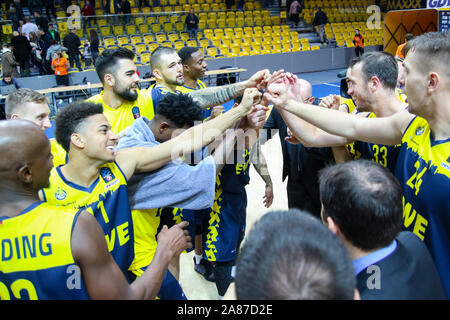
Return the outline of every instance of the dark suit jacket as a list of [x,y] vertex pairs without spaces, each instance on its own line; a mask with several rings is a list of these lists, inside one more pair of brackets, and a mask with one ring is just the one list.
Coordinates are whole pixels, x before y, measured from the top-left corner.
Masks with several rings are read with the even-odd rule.
[[281,143],[283,158],[283,182],[288,175],[289,177],[287,185],[288,201],[289,207],[293,207],[308,211],[319,218],[320,215],[320,203],[318,177],[318,171],[326,166],[327,163],[334,161],[331,148],[311,148],[305,147],[299,144],[295,145],[289,143],[284,140],[287,135],[287,127],[280,113],[276,108],[272,108],[271,113],[264,127],[267,131],[267,139],[271,138],[271,129],[278,129]]
[[410,232],[404,231],[396,238],[397,242],[397,247],[395,251],[384,259],[374,264],[380,268],[380,289],[369,289],[366,281],[373,282],[368,278],[374,275],[373,271],[368,273],[366,268],[357,275],[357,289],[359,290],[362,300],[420,300],[429,299],[434,300],[441,299],[445,299],[445,294],[437,271],[431,256],[428,251],[425,245],[417,236]]

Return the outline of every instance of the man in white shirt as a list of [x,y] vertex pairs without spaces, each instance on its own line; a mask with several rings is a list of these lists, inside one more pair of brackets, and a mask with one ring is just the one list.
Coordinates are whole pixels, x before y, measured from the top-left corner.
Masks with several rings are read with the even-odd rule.
[[24,33],[25,35],[28,39],[29,41],[29,33],[31,32],[35,32],[37,35],[38,28],[36,24],[31,22],[31,20],[30,16],[26,16],[25,19],[25,23],[22,27],[21,33]]

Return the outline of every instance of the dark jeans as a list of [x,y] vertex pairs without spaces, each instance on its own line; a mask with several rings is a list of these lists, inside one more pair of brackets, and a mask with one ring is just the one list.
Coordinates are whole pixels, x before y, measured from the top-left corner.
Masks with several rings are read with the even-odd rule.
[[65,86],[69,86],[69,75],[55,75],[56,79],[56,82],[58,86],[62,85]]
[[51,22],[51,18],[50,11],[52,12],[53,17],[55,17],[56,19],[55,6],[53,4],[51,5],[47,5],[45,6],[46,10],[46,14],[49,21],[50,22]]
[[70,65],[71,68],[74,68],[75,63],[76,65],[76,67],[80,70],[78,71],[82,71],[82,65],[81,67],[80,57],[78,53],[76,54],[72,53],[68,53]]
[[26,59],[22,61],[19,61],[20,65],[20,75],[21,77],[25,77],[29,76],[30,70],[30,59]]
[[358,57],[363,54],[364,54],[364,48],[359,47],[355,47],[355,53],[357,57]]

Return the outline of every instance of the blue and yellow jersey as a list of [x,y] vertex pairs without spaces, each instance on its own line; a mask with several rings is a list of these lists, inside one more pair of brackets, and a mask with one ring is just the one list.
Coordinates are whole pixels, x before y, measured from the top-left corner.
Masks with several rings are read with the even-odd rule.
[[147,94],[151,97],[155,112],[156,113],[159,101],[163,98],[165,94],[170,93],[179,93],[178,89],[174,92],[172,91],[168,88],[161,86],[157,86],[156,83],[152,85],[146,90],[146,94]]
[[105,164],[100,170],[98,178],[87,188],[76,184],[66,179],[61,172],[61,166],[53,169],[50,178],[50,187],[42,190],[45,201],[53,205],[62,206],[78,209],[83,209],[94,215],[104,232],[109,251],[120,268],[125,275],[134,257],[134,230],[128,198],[127,185],[127,181],[119,166],[114,162]]
[[216,190],[219,186],[224,192],[233,193],[245,193],[245,187],[249,182],[250,178],[249,174],[250,154],[249,148],[244,150],[234,150],[234,164],[226,164],[218,175],[218,181],[219,181],[216,185]]
[[66,152],[60,144],[54,139],[50,139],[51,148],[51,152],[53,156],[53,163],[54,167],[65,164],[67,161],[67,154]]
[[423,118],[415,117],[408,126],[403,135],[399,161],[402,165],[397,166],[396,175],[402,186],[404,194],[404,209],[403,213],[404,223],[404,229],[411,231],[424,241],[430,251],[440,275],[448,298],[450,298],[450,178],[450,139],[435,141],[432,136],[428,122]]
[[[206,84],[202,81],[199,79],[197,80],[197,84],[198,88],[197,89],[185,86],[178,86],[176,90],[182,93],[187,93],[206,88]],[[203,119],[206,120],[211,114],[211,112],[212,108],[206,108],[204,109],[203,110]]]
[[[361,158],[371,160],[376,162],[387,168],[394,174],[401,145],[390,146],[390,145],[375,144],[367,142],[355,141],[347,145],[348,150],[354,161]],[[369,113],[367,117],[374,118],[377,116],[373,113]]]
[[182,93],[186,93],[201,89],[206,88],[206,84],[202,81],[199,79],[198,78],[197,83],[198,88],[192,88],[184,85],[182,86],[177,86],[176,90]]
[[89,298],[81,277],[81,273],[72,256],[71,243],[72,231],[80,211],[55,206],[41,202],[36,202],[15,217],[0,217],[0,258],[0,300],[21,299],[33,300],[42,299],[65,299],[69,300]]
[[216,187],[214,203],[209,213],[208,230],[204,238],[204,252],[205,256],[208,261],[230,261],[234,259],[236,254],[236,244],[238,237],[239,230],[245,226],[246,215],[247,197],[245,187],[249,182],[250,178],[249,174],[250,154],[249,150],[234,150],[234,162],[231,164],[226,164],[216,178]]
[[112,108],[105,104],[103,100],[103,90],[101,93],[91,97],[86,100],[91,102],[100,103],[103,105],[103,113],[108,120],[112,128],[111,130],[116,133],[120,132],[131,125],[135,119],[144,116],[150,120],[154,118],[154,104],[151,95],[149,95],[144,91],[138,91],[138,97],[134,102],[126,101],[117,108]]

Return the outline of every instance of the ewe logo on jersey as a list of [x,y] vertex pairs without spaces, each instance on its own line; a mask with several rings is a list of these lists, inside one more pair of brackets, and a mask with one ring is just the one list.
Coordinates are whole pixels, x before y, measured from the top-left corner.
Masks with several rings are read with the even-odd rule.
[[63,200],[65,199],[67,194],[64,190],[59,187],[58,187],[57,191],[55,193],[55,198],[58,200]]

